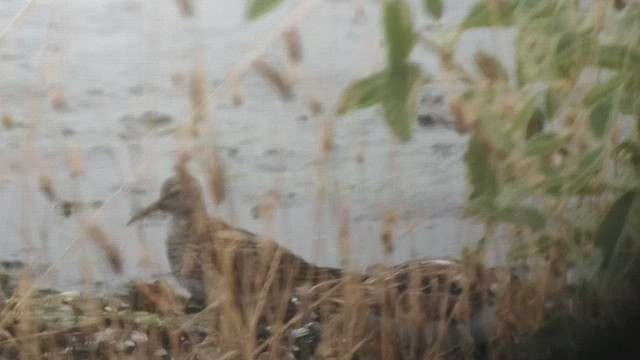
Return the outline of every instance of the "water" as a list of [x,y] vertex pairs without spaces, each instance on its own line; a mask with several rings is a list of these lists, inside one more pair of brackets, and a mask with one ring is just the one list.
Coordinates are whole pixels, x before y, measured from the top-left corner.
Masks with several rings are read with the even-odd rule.
[[[64,288],[77,287],[87,278],[113,285],[134,277],[150,278],[169,271],[163,248],[167,222],[165,217],[152,217],[139,226],[125,226],[133,210],[156,199],[162,181],[170,175],[180,144],[170,130],[190,116],[192,110],[188,94],[188,81],[194,70],[206,68],[214,106],[211,118],[226,171],[229,201],[209,211],[251,231],[269,234],[293,251],[324,266],[342,264],[337,236],[340,220],[349,217],[349,267],[360,268],[382,261],[394,263],[413,257],[457,256],[461,249],[479,238],[482,228],[469,220],[461,220],[465,181],[462,160],[466,139],[448,126],[416,127],[412,142],[398,145],[391,137],[378,109],[368,109],[337,119],[334,131],[334,149],[326,163],[321,150],[322,118],[313,117],[305,106],[304,89],[330,109],[349,80],[377,70],[385,62],[378,29],[379,11],[374,0],[320,1],[299,21],[304,55],[300,68],[289,70],[301,79],[292,100],[285,102],[257,72],[249,71],[240,81],[244,104],[236,108],[223,85],[230,71],[241,64],[250,52],[264,47],[264,60],[285,67],[283,42],[264,43],[301,2],[292,1],[258,22],[248,23],[243,19],[244,3],[236,0],[196,2],[198,15],[192,19],[182,18],[173,1],[135,1],[93,0],[81,1],[0,1],[0,24],[4,27],[0,44],[0,110],[12,115],[14,127],[0,131],[0,206],[2,259],[18,259],[34,265],[41,276],[41,285]],[[466,64],[479,46],[497,55],[512,69],[511,31],[481,30],[463,36],[458,52]],[[99,248],[84,231],[88,222],[97,223],[123,256],[124,273],[114,274]],[[282,195],[272,226],[253,216],[253,208],[275,189]],[[394,254],[384,257],[381,239],[381,219],[390,214],[397,216]],[[449,25],[463,18],[472,1],[449,1],[442,22]],[[164,130],[142,126],[138,117],[149,110],[172,117]],[[412,55],[437,81],[439,72],[436,58],[420,48]],[[51,202],[38,190],[38,178],[49,178],[57,195]],[[437,82],[425,90],[428,95],[443,93],[445,88]],[[326,202],[318,202],[319,184],[326,183]],[[203,172],[196,162],[192,171],[202,179]],[[205,136],[197,143],[204,147],[210,142]]]

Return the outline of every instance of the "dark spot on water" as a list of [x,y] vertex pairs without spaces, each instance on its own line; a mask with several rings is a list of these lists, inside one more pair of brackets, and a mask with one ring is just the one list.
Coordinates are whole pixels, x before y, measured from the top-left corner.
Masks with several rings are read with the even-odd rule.
[[143,94],[145,90],[143,86],[139,85],[137,86],[133,86],[129,88],[128,89],[129,94],[134,95],[139,95]]
[[253,219],[259,219],[260,215],[260,210],[258,205],[256,205],[251,208],[251,215]]
[[436,143],[436,144],[431,145],[431,149],[432,149],[434,154],[439,156],[442,157],[448,157],[452,155],[455,144]]
[[23,269],[25,265],[22,261],[16,260],[10,260],[6,261],[1,261],[0,264],[4,269],[9,270],[19,270]]
[[143,123],[147,127],[151,129],[156,129],[167,125],[173,122],[173,118],[171,116],[152,111],[149,111],[144,113],[140,116],[139,121]]
[[233,158],[237,156],[239,153],[239,149],[236,147],[230,147],[228,148],[227,149],[227,154],[228,156]]
[[66,126],[61,129],[61,134],[66,137],[70,136],[75,135],[76,131],[69,127],[67,127]]
[[417,119],[420,126],[426,127],[435,125],[435,121],[434,117],[430,114],[419,114]]
[[270,156],[274,156],[278,154],[280,154],[284,152],[283,149],[277,148],[270,148],[265,151],[265,155]]
[[62,215],[65,217],[69,217],[78,210],[80,204],[79,204],[75,202],[66,201],[62,201],[59,205],[60,210]]
[[104,90],[101,88],[91,88],[87,90],[87,93],[93,96],[96,96],[104,94]]

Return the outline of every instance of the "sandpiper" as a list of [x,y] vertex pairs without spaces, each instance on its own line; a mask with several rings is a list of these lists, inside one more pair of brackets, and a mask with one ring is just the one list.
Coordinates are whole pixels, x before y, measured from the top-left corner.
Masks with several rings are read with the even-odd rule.
[[[227,290],[242,314],[255,310],[259,306],[265,311],[286,311],[286,307],[295,289],[300,286],[317,284],[324,281],[339,279],[343,276],[341,269],[315,266],[269,239],[230,225],[218,218],[208,217],[198,181],[184,169],[178,169],[177,174],[165,181],[162,187],[160,199],[133,215],[129,224],[144,218],[155,211],[161,211],[171,214],[172,220],[169,235],[166,240],[167,255],[173,272],[180,284],[190,291],[195,301],[207,301],[207,293],[209,289]],[[219,284],[210,284],[216,281],[223,282],[222,289]]]
[[[156,211],[170,213],[172,223],[166,245],[170,266],[180,284],[190,291],[194,299],[205,302],[210,289],[220,290],[230,296],[232,303],[246,320],[253,319],[253,329],[259,317],[274,321],[283,321],[297,289],[326,289],[325,284],[345,282],[346,275],[351,281],[351,289],[360,292],[362,303],[357,306],[359,314],[353,325],[364,326],[362,336],[369,339],[366,344],[373,344],[375,348],[386,341],[375,341],[375,336],[381,336],[380,324],[391,324],[396,354],[423,354],[446,333],[447,341],[458,344],[463,341],[464,334],[470,334],[473,343],[486,343],[496,318],[495,273],[480,266],[471,267],[453,260],[416,260],[393,266],[383,266],[368,275],[345,272],[339,269],[315,266],[271,240],[230,225],[217,218],[208,217],[198,181],[184,169],[178,169],[177,174],[164,182],[159,200],[135,213],[129,223],[137,221]],[[336,348],[335,337],[331,332],[344,330],[343,306],[343,291],[334,291],[336,302],[333,326],[328,324],[322,341]],[[317,299],[325,296],[322,291],[311,296]]]

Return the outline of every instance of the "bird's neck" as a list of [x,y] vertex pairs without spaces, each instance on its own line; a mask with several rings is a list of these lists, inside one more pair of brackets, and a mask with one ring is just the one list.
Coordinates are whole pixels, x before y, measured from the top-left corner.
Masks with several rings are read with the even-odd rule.
[[197,261],[198,251],[198,244],[197,242],[198,236],[195,230],[195,222],[192,214],[173,214],[169,235],[166,241],[166,250],[172,271],[178,276],[185,271],[184,266],[187,261]]

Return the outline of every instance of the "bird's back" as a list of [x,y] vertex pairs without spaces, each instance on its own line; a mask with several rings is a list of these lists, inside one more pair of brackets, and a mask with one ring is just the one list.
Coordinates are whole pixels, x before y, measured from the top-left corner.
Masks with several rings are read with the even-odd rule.
[[310,263],[269,238],[259,236],[245,230],[230,225],[220,219],[212,219],[210,228],[211,252],[211,262],[218,273],[227,280],[228,288],[237,304],[241,306],[244,312],[256,308],[259,300],[266,300],[263,306],[266,312],[284,312],[296,288],[303,286],[314,286],[326,281],[342,279],[343,273],[340,269],[325,267],[320,267]]

